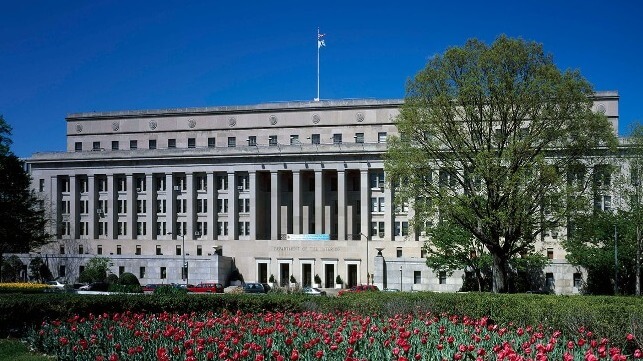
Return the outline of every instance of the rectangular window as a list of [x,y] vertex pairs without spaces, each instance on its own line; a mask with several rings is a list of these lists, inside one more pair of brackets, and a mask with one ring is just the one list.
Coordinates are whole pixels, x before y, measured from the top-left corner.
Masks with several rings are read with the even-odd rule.
[[155,177],[156,191],[166,191],[166,180],[164,176],[157,176],[159,177]]
[[127,187],[126,178],[121,176],[122,177],[117,177],[116,181],[117,183],[117,191],[121,192],[125,192],[127,191]]
[[554,277],[553,273],[546,273],[546,277],[545,284],[547,290],[552,291],[554,290]]
[[177,245],[176,248],[176,253],[174,253],[178,256],[182,254],[182,250],[180,245]]
[[196,254],[198,256],[202,256],[202,247],[201,245],[197,245]]
[[79,225],[79,232],[81,236],[87,236],[89,232],[88,231],[88,222],[80,222]]
[[216,138],[214,137],[209,137],[208,140],[208,146],[209,148],[213,148],[216,147]]
[[66,266],[64,265],[60,265],[59,268],[59,277],[66,277]]
[[414,284],[420,284],[421,282],[421,271],[414,271]]
[[311,137],[311,144],[319,145],[320,143],[320,134],[312,134]]
[[257,146],[256,136],[249,136],[247,140],[248,142],[248,146]]
[[160,277],[161,279],[165,279],[167,278],[167,274],[166,267],[160,267]]
[[39,192],[43,192],[44,190],[45,184],[45,180],[43,179],[39,179]]
[[166,222],[157,222],[157,235],[166,235]]
[[156,245],[156,255],[162,255],[162,250],[161,245]]
[[102,255],[103,253],[102,245],[97,245],[97,255]]
[[236,147],[236,137],[228,137],[228,147]]
[[217,189],[220,190],[227,190],[228,188],[228,180],[227,176],[223,175],[225,176],[217,176]]
[[126,236],[127,234],[127,222],[118,222],[118,235],[121,236]]
[[446,284],[446,282],[447,276],[445,271],[440,271],[438,275],[439,279],[439,284]]
[[118,273],[119,271],[119,276],[121,276],[124,272],[125,274],[125,267],[123,266],[119,266]]
[[290,144],[292,145],[296,145],[300,144],[299,137],[299,135],[291,135],[290,138]]
[[139,200],[141,199],[137,200],[137,212],[138,214],[142,214],[146,213],[146,200]]
[[551,260],[552,259],[554,259],[554,252],[553,248],[548,248],[547,251],[547,258]]
[[135,255],[141,255],[141,245],[136,245],[135,251]]
[[387,133],[385,132],[378,132],[378,143],[386,143],[387,137]]
[[384,173],[385,172],[381,171],[370,172],[370,187],[373,188],[380,188],[380,189],[384,188],[385,182]]
[[59,253],[62,254],[60,255],[65,254],[65,247],[64,245],[60,245],[59,248]]
[[157,199],[156,202],[156,208],[157,214],[165,214],[166,212],[166,201],[165,199],[159,200],[161,199]]
[[145,177],[136,177],[135,180],[136,188],[137,192],[145,192],[146,190],[146,181]]
[[354,139],[355,137],[355,143],[364,143],[364,133],[356,133]]
[[82,151],[82,142],[75,142],[75,151],[78,152]]
[[277,135],[270,135],[269,138],[269,146],[277,146],[278,142],[277,137]]
[[128,213],[127,212],[127,200],[121,199],[119,199],[117,205],[117,213],[122,214]]
[[401,258],[403,254],[403,252],[402,247],[397,247],[396,250],[396,256],[397,258]]
[[112,150],[119,150],[119,141],[113,141],[112,140],[111,145]]
[[176,148],[176,139],[168,139],[168,148]]
[[342,143],[342,134],[333,134],[332,139],[333,140],[333,144],[337,145]]
[[580,273],[573,273],[573,287],[577,288],[581,288],[582,286],[582,274]]
[[116,248],[116,253],[117,255],[121,255],[122,253],[122,247],[121,245],[117,245]]
[[227,236],[228,234],[228,222],[217,222],[217,235],[220,236]]
[[101,145],[99,141],[94,141],[92,145],[92,149],[93,151],[97,151],[101,150]]
[[147,269],[143,266],[142,265],[139,269],[139,279],[145,278],[146,270]]
[[98,179],[98,191],[101,192],[106,192],[108,189],[107,183],[107,179],[103,177],[99,178]]
[[195,148],[196,146],[196,139],[194,138],[188,138],[188,148]]
[[195,235],[197,238],[201,236],[206,236],[207,234],[207,222],[197,222],[196,225],[197,226],[196,230]]
[[130,149],[132,150],[136,150],[137,148],[137,140],[130,140]]
[[217,212],[220,213],[227,213],[228,211],[228,200],[227,198],[225,199],[218,198],[217,201]]
[[78,250],[78,254],[84,254],[84,247],[83,245],[79,245]]
[[241,213],[249,213],[250,211],[250,199],[245,198],[243,199],[238,199],[238,212]]
[[199,191],[207,191],[207,180],[206,176],[198,175],[200,176],[196,176],[196,190]]
[[202,213],[207,213],[207,199],[197,199],[197,213],[201,214]]
[[151,149],[157,149],[157,140],[155,139],[150,139],[148,142],[148,148]]
[[137,235],[140,236],[146,235],[146,222],[137,222]]

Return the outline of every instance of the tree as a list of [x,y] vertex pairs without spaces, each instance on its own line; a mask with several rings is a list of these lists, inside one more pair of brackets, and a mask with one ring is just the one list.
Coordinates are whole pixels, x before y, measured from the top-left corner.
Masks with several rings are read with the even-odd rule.
[[439,272],[443,271],[450,275],[457,270],[469,269],[474,273],[477,284],[477,289],[479,292],[483,291],[484,277],[484,269],[490,267],[492,263],[491,257],[484,250],[484,246],[469,232],[462,228],[458,223],[446,222],[440,222],[430,230],[430,240],[424,247],[427,253],[426,262],[428,267]]
[[51,237],[46,231],[47,219],[40,201],[30,187],[31,178],[25,169],[24,162],[10,152],[11,138],[11,128],[0,115],[0,261],[5,253],[26,253],[49,242]]
[[32,280],[39,282],[44,282],[52,280],[53,276],[47,264],[43,260],[40,256],[34,258],[30,261],[29,268],[30,275]]
[[385,162],[389,185],[395,190],[395,200],[412,200],[415,211],[414,226],[419,229],[426,220],[441,217],[453,220],[485,246],[493,260],[493,292],[506,292],[509,261],[517,255],[533,251],[535,241],[544,229],[558,226],[564,222],[568,213],[588,203],[570,195],[576,187],[567,186],[566,169],[577,163],[591,150],[601,145],[615,146],[614,130],[604,115],[592,112],[593,87],[576,71],[561,71],[555,66],[552,56],[545,54],[540,44],[502,36],[489,46],[475,39],[431,58],[424,69],[408,82],[405,101],[396,120],[399,136],[391,136]]
[[627,188],[627,200],[629,200],[629,208],[633,214],[633,221],[636,226],[635,235],[636,250],[635,289],[635,295],[641,296],[641,257],[643,238],[643,230],[640,228],[643,223],[643,209],[642,205],[643,189],[643,125],[636,123],[631,134],[627,158],[630,171],[630,187]]
[[105,257],[92,257],[87,263],[83,271],[79,277],[79,282],[89,283],[98,282],[106,282],[108,278],[108,273],[109,269],[110,259]]
[[24,277],[22,273],[23,271],[24,265],[20,258],[15,255],[12,255],[2,262],[1,266],[2,268],[2,282],[15,282],[22,281]]
[[[572,264],[581,266],[587,270],[587,281],[585,292],[592,294],[614,294],[618,284],[618,293],[629,294],[634,293],[635,286],[636,248],[635,235],[636,231],[635,214],[627,210],[620,210],[613,212],[597,210],[596,212],[578,216],[574,218],[574,226],[572,234],[563,241],[563,245],[567,252],[566,258]],[[618,253],[618,266],[615,271],[615,252]]]

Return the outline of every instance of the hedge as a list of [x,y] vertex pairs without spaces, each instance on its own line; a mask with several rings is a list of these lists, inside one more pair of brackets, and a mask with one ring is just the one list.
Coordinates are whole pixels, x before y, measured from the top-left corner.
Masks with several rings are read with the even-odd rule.
[[472,293],[463,294],[422,292],[414,293],[395,293],[380,292],[345,295],[340,297],[317,297],[295,294],[248,295],[244,294],[206,295],[93,295],[66,294],[0,295],[0,336],[12,335],[19,336],[29,329],[38,325],[45,319],[65,318],[74,314],[96,314],[129,311],[155,313],[167,311],[184,313],[228,310],[232,311],[259,312],[264,310],[281,311],[297,311],[312,310],[328,312],[351,310],[365,314],[378,314],[389,315],[414,312],[490,317],[496,324],[521,326],[541,324],[568,333],[574,333],[581,327],[591,330],[599,337],[607,337],[617,344],[629,333],[634,334],[637,340],[643,340],[643,299],[634,297],[590,296],[565,296],[522,294],[503,295]]

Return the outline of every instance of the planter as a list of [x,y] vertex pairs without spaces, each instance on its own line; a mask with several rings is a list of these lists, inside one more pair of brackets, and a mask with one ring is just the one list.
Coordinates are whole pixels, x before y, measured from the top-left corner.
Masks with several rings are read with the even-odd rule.
[[335,289],[341,289],[342,288],[342,284],[335,284]]
[[315,288],[321,288],[321,284],[317,283],[314,283],[313,286]]
[[297,287],[297,283],[290,283],[289,286],[290,284],[290,288],[296,288]]

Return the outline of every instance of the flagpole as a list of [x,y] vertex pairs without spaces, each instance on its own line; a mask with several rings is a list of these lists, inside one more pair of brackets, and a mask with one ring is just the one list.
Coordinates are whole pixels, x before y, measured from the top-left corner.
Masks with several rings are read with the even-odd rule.
[[319,57],[320,51],[319,39],[320,33],[319,34],[319,29],[318,27],[317,38],[317,85],[317,96],[315,99],[315,101],[319,101],[320,98],[319,91],[320,65],[319,66],[320,60],[320,55]]

